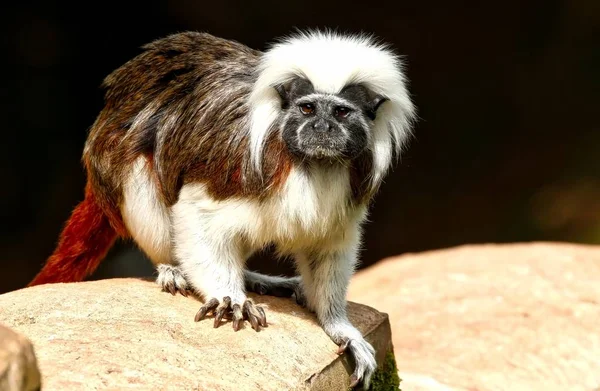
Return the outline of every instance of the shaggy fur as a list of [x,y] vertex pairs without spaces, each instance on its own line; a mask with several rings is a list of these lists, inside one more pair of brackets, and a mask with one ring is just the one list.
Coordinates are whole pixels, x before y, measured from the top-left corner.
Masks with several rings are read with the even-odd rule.
[[[345,297],[348,283],[356,265],[362,225],[372,198],[409,135],[414,108],[407,94],[401,61],[390,49],[369,37],[317,32],[299,33],[283,39],[263,53],[205,33],[188,32],[169,36],[144,46],[141,53],[105,78],[105,106],[90,130],[82,158],[89,176],[85,200],[77,207],[62,233],[58,247],[32,284],[82,280],[94,270],[117,236],[132,238],[149,257],[159,270],[158,284],[171,293],[193,290],[207,300],[196,316],[197,321],[214,312],[216,328],[227,313],[231,313],[235,331],[247,320],[255,330],[267,325],[264,310],[247,299],[246,288],[263,293],[293,293],[315,312],[326,333],[356,360],[350,384],[367,384],[376,367],[373,348],[347,319]],[[245,262],[253,253],[273,243],[281,255],[290,255],[296,262],[299,278],[274,278],[245,270]],[[300,111],[306,102],[320,110],[313,113]],[[340,108],[353,110],[349,116],[339,114]]]

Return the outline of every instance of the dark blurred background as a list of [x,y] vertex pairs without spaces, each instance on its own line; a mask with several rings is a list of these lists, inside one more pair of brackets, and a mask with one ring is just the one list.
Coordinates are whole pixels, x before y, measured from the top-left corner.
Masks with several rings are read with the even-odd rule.
[[[406,55],[410,89],[421,116],[411,145],[377,197],[366,230],[363,267],[387,256],[469,243],[544,240],[600,244],[600,126],[597,118],[600,107],[600,4],[599,0],[470,2],[389,1],[360,2],[224,1],[210,2],[173,0],[134,5],[130,2],[38,3],[25,1],[4,3],[2,14],[3,37],[2,138],[0,159],[2,227],[0,261],[0,293],[22,287],[32,278],[53,249],[62,226],[74,206],[82,199],[85,178],[80,159],[87,130],[102,107],[101,79],[137,53],[141,44],[183,30],[200,30],[239,41],[261,50],[269,41],[298,27],[335,27],[345,31],[370,31],[392,44],[399,53]],[[150,275],[153,271],[148,261],[129,243],[118,243],[94,277]],[[261,264],[260,258],[252,260],[252,267],[272,272],[289,272],[288,264]]]

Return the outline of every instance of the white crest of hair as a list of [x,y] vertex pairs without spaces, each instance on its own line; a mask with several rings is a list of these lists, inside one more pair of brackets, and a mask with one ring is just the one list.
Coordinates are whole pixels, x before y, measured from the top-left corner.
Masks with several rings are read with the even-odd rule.
[[401,59],[386,46],[377,42],[372,36],[362,34],[346,35],[328,31],[308,31],[284,38],[270,48],[264,53],[259,66],[259,75],[249,98],[251,122],[250,127],[250,150],[253,167],[259,173],[261,169],[261,155],[268,135],[280,111],[280,99],[273,87],[286,82],[298,76],[307,78],[318,93],[338,94],[348,84],[362,84],[373,92],[388,99],[378,110],[369,147],[372,151],[374,158],[374,166],[371,178],[373,185],[379,184],[392,162],[394,153],[399,154],[411,131],[411,124],[415,115],[415,109],[408,94]]

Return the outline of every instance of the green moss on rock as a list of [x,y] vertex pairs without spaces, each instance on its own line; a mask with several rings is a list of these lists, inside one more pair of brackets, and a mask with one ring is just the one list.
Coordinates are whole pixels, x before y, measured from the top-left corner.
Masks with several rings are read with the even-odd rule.
[[387,355],[382,367],[378,368],[375,372],[372,378],[370,391],[396,391],[400,390],[400,380],[393,351],[389,351]]

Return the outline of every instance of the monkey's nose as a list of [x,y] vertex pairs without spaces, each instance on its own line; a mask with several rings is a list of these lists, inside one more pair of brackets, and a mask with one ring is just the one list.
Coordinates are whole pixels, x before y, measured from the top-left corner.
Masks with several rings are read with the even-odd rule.
[[322,132],[320,133],[328,132],[331,130],[331,126],[327,121],[323,119],[319,119],[313,123],[313,129],[317,132]]

